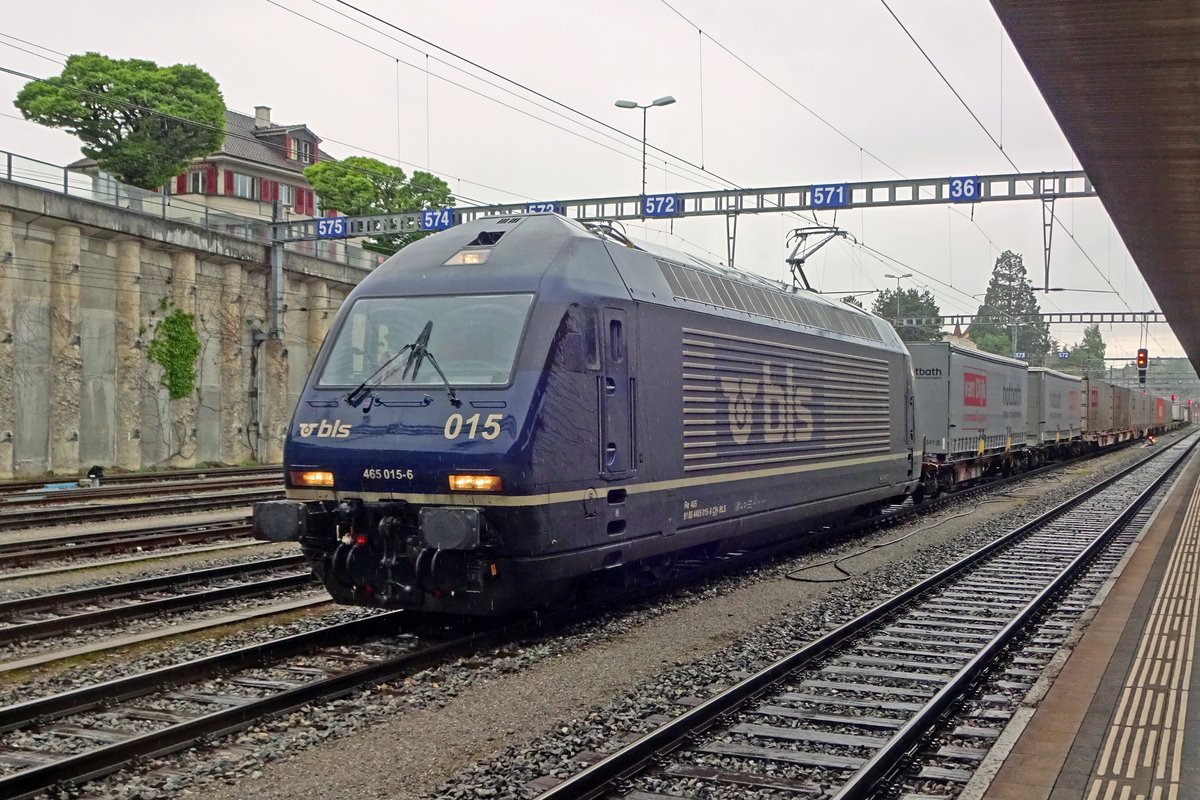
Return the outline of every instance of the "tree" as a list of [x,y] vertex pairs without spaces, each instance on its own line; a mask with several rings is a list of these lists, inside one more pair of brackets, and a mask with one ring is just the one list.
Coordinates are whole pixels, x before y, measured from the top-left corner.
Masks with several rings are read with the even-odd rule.
[[891,321],[901,339],[907,342],[941,341],[943,336],[940,326],[898,326],[898,320],[905,318],[920,318],[937,317],[941,315],[940,308],[933,295],[928,289],[921,291],[913,288],[898,290],[885,289],[877,296],[872,309],[875,314]]
[[136,59],[116,60],[95,52],[69,56],[61,74],[56,78],[28,82],[13,102],[26,118],[46,126],[66,129],[83,141],[82,153],[123,181],[146,189],[156,189],[184,170],[191,160],[218,151],[224,139],[225,105],[217,82],[210,74],[192,64],[161,67],[150,61]]
[[[372,158],[352,156],[340,161],[322,161],[305,169],[305,177],[319,198],[322,211],[336,210],[349,215],[372,215],[416,211],[427,208],[442,208],[455,205],[455,201],[446,182],[429,172],[417,171],[409,178],[402,169]],[[409,233],[373,237],[368,244],[369,248],[389,255],[427,234]]]
[[[997,258],[983,303],[978,309],[976,321],[970,326],[969,336],[981,349],[1010,356],[1023,351],[1031,362],[1039,361],[1050,352],[1051,343],[1048,323],[1030,321],[1020,322],[1022,318],[1040,317],[1041,311],[1033,292],[1020,254],[1005,251]],[[996,335],[1003,335],[1008,343],[1002,348]]]
[[1069,358],[1061,362],[1062,368],[1066,371],[1085,376],[1092,375],[1099,376],[1105,373],[1105,363],[1106,345],[1102,337],[1098,323],[1085,328],[1082,341],[1072,347]]

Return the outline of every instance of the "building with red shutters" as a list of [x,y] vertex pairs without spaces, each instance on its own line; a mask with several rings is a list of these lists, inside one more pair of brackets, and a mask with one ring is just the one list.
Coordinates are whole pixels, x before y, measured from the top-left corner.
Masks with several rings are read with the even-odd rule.
[[[329,156],[320,150],[321,139],[304,124],[280,124],[272,121],[270,107],[257,105],[254,117],[226,109],[226,135],[220,150],[206,157],[194,160],[186,172],[173,179],[163,188],[168,194],[217,212],[271,221],[275,200],[279,201],[283,221],[317,216],[317,200],[302,171],[319,160],[328,160]],[[98,182],[112,179],[99,172],[95,160],[83,159],[70,165],[70,169],[94,174]]]

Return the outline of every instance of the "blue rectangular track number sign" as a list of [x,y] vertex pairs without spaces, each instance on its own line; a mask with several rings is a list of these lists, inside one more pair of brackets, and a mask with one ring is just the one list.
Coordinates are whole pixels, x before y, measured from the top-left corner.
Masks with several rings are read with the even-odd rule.
[[948,189],[947,198],[954,202],[972,202],[981,199],[981,185],[978,176],[966,176],[962,177],[952,177],[948,179]]
[[316,230],[318,238],[345,238],[347,234],[347,229],[346,218],[342,217],[330,217],[316,220]]
[[420,222],[420,229],[424,231],[438,231],[447,229],[453,225],[453,216],[451,208],[438,208],[436,209],[425,209],[421,211]]
[[679,216],[682,212],[682,205],[678,194],[667,194],[645,195],[642,199],[642,205],[643,215],[647,217],[670,217]]
[[563,214],[563,205],[556,201],[539,201],[537,202],[531,202],[526,204],[526,213],[554,213]]
[[810,189],[810,204],[812,208],[836,208],[849,206],[851,198],[851,192],[848,184],[811,185]]

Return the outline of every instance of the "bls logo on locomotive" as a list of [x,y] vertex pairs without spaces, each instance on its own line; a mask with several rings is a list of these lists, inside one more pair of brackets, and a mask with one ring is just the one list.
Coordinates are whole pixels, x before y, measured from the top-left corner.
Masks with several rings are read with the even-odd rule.
[[806,404],[812,397],[812,389],[795,385],[791,366],[786,367],[782,385],[774,382],[770,364],[763,364],[763,380],[720,378],[720,384],[727,401],[730,432],[735,442],[740,445],[749,444],[756,420],[755,399],[762,392],[762,440],[767,443],[810,441],[812,437],[813,417]]
[[319,423],[299,423],[299,436],[306,439],[315,433],[317,438],[349,438],[351,431],[350,423],[340,421],[332,423],[327,420],[323,420]]

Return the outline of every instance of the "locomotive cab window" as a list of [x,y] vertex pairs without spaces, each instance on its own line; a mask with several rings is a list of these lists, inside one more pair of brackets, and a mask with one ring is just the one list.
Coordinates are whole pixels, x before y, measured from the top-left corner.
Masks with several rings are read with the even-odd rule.
[[408,376],[403,375],[409,358],[401,351],[417,342],[427,325],[429,329],[426,351],[435,359],[450,383],[456,386],[485,385],[507,385],[511,380],[517,350],[534,295],[530,294],[381,298],[358,299],[337,333],[317,385],[324,387],[355,386],[380,370],[376,385],[382,387],[442,386],[442,380],[428,360]]

